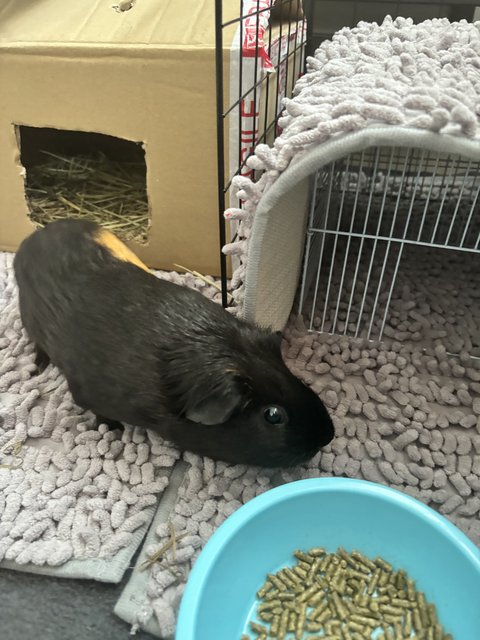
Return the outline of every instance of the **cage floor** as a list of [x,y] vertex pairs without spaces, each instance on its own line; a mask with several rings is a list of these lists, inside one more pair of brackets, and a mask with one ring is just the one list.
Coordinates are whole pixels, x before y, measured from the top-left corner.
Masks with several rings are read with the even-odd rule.
[[[242,504],[271,487],[300,478],[338,476],[361,478],[391,486],[417,498],[437,510],[459,526],[476,544],[480,544],[480,362],[471,356],[478,329],[478,271],[470,256],[449,254],[446,264],[442,252],[432,256],[407,253],[392,300],[390,320],[382,344],[361,339],[310,332],[305,318],[292,316],[285,331],[284,354],[288,366],[318,392],[332,412],[336,428],[335,440],[306,465],[278,472],[214,463],[187,455],[190,465],[171,519],[175,527],[202,538],[202,545],[227,516]],[[159,568],[157,575],[151,577],[150,591],[159,593],[160,585],[166,580],[167,570]],[[151,599],[153,606],[162,611],[171,599],[167,591]],[[163,543],[168,539],[168,530],[164,525],[157,530]],[[459,350],[459,357],[449,357],[447,349]],[[200,547],[192,556],[192,561],[200,551]]]
[[[339,476],[362,478],[388,485],[414,496],[436,509],[460,527],[479,546],[480,535],[480,361],[471,358],[462,322],[449,321],[455,310],[468,309],[474,320],[478,318],[478,297],[471,291],[476,273],[469,261],[446,265],[429,261],[430,268],[412,256],[399,274],[398,293],[392,299],[391,309],[398,311],[397,321],[387,324],[394,332],[382,344],[368,343],[361,339],[310,332],[304,320],[293,315],[285,331],[284,353],[287,365],[318,392],[332,412],[337,434],[332,443],[305,465],[276,472],[204,459],[187,452],[180,456],[188,466],[167,521],[155,519],[138,562],[143,563],[170,539],[172,525],[177,535],[186,534],[177,544],[175,560],[169,552],[148,573],[135,571],[116,609],[128,621],[137,623],[163,638],[172,636],[176,612],[191,566],[214,530],[239,506],[273,486],[301,478]],[[0,300],[2,311],[0,391],[24,394],[15,414],[5,414],[0,428],[1,444],[11,440],[10,430],[20,437],[24,423],[45,451],[58,428],[64,437],[71,423],[84,425],[80,441],[96,434],[88,417],[63,399],[68,398],[59,374],[51,367],[39,381],[29,377],[33,356],[19,324],[11,267],[11,256],[2,254]],[[20,524],[25,509],[10,500],[8,485],[0,489],[0,506],[4,497],[7,509],[0,509],[0,529],[13,561],[54,539],[56,526],[67,536],[63,544],[74,550],[81,543],[78,553],[95,565],[101,564],[101,551],[111,547],[117,531],[111,526],[115,496],[108,503],[108,478],[99,470],[103,478],[90,482],[100,489],[96,499],[86,498],[97,519],[84,521],[80,516],[72,528],[68,526],[68,509],[52,514],[59,518],[43,531],[37,525],[24,530]],[[129,477],[114,483],[129,498],[136,486],[143,487],[142,475],[135,479],[134,466],[151,463],[156,481],[166,493],[170,479],[165,467],[175,463],[180,454],[161,442],[153,441],[147,452],[145,435],[136,430],[129,433],[133,441],[113,448],[119,437],[84,460],[88,450],[67,437],[61,439],[66,454],[78,445],[79,456],[71,458],[71,475],[84,475],[83,468],[99,458],[109,473],[130,471]],[[145,503],[131,502],[136,513],[123,512],[113,519],[122,530],[129,516],[139,525]],[[36,502],[28,508],[40,511],[50,501],[51,485],[34,483],[38,489]],[[459,357],[450,357],[447,352],[456,336],[463,341]],[[432,332],[443,317],[449,328],[446,336],[432,336]],[[76,533],[80,529],[91,527],[90,547]],[[80,507],[84,497],[72,492],[70,511]],[[44,469],[45,459],[28,472],[33,480]],[[54,478],[61,485],[68,475],[59,469]],[[104,515],[109,516],[102,530],[96,524]],[[68,556],[55,558],[60,571]],[[99,549],[91,546],[95,533],[101,542]],[[37,408],[43,400],[49,403],[43,412]],[[10,477],[10,471],[1,469],[0,477]],[[205,294],[212,297],[215,291],[207,287]],[[159,487],[151,485],[144,490],[158,491]],[[139,453],[149,456],[137,463]],[[137,460],[128,463],[135,449]],[[400,330],[409,334],[400,341]],[[429,334],[432,346],[424,347]],[[188,285],[200,286],[190,278]]]
[[[443,345],[448,353],[458,355],[462,352],[474,357],[480,357],[480,255],[414,246],[405,247],[400,255],[401,246],[369,241],[350,240],[338,239],[334,259],[322,272],[317,291],[311,290],[303,307],[309,330],[373,339],[383,338],[418,348],[432,354],[437,346]],[[326,262],[333,253],[333,242],[326,244],[324,255]]]

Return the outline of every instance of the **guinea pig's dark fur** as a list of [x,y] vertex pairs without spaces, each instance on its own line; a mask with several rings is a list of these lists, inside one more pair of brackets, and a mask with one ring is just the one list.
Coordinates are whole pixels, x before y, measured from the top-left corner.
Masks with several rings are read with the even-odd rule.
[[21,244],[14,261],[22,322],[30,338],[36,345],[38,364],[44,366],[50,361],[64,373],[75,401],[80,407],[91,410],[99,418],[150,428],[182,449],[223,461],[272,467],[289,466],[308,460],[324,445],[332,440],[334,433],[332,422],[321,400],[288,370],[282,359],[278,335],[241,321],[194,290],[157,278],[114,236],[93,223],[77,220],[65,220],[52,223],[32,234]]

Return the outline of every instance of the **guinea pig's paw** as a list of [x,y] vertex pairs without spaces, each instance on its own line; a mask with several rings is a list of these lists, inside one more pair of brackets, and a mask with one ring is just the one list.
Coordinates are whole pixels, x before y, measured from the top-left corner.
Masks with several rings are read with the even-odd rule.
[[118,429],[123,432],[125,428],[123,424],[120,422],[106,418],[102,416],[96,415],[95,420],[96,428],[103,424],[107,426],[109,430],[113,430]]
[[34,362],[37,369],[37,374],[43,373],[49,364],[50,360],[49,356],[36,344],[34,350],[35,354],[35,358]]

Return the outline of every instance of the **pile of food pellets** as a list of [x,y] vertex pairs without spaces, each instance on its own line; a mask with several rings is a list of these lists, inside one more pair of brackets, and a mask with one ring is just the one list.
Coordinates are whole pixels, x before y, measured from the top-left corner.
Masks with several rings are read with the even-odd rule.
[[[259,601],[255,613],[256,620],[249,621],[249,627],[257,640],[278,639],[312,640],[316,638],[324,640],[406,640],[453,640],[452,636],[445,632],[438,618],[435,604],[427,602],[424,592],[416,590],[414,581],[402,570],[394,570],[393,566],[380,557],[372,559],[355,550],[350,553],[340,546],[335,553],[328,553],[324,548],[313,548],[306,552],[298,550],[294,552],[296,564],[269,575],[257,594]],[[244,634],[241,640],[250,640],[252,636]]]

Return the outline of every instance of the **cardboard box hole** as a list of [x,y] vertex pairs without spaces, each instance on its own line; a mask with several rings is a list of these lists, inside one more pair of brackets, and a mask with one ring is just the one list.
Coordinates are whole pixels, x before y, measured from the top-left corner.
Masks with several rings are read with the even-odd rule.
[[39,227],[61,218],[83,218],[95,221],[111,231],[124,240],[146,244],[150,225],[150,215],[146,182],[146,169],[145,154],[142,144],[98,133],[17,126],[17,139],[19,144],[21,162],[25,170],[25,194],[29,209],[29,218]]

